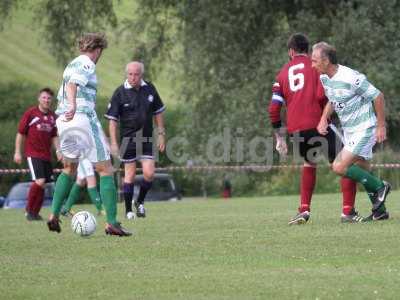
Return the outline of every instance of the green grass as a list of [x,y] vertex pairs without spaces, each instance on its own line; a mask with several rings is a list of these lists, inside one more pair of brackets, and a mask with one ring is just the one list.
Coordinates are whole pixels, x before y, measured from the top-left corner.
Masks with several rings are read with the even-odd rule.
[[[49,86],[57,90],[60,84],[64,67],[59,65],[50,53],[48,49],[52,46],[47,44],[41,36],[43,33],[39,27],[34,23],[34,16],[32,10],[37,0],[32,0],[20,5],[18,9],[14,11],[10,20],[6,22],[4,30],[0,32],[1,45],[0,50],[0,83],[29,81],[41,86]],[[130,45],[123,41],[119,42],[116,36],[117,30],[110,29],[107,33],[109,41],[109,45],[98,64],[97,71],[99,82],[99,96],[110,98],[113,92],[123,81],[125,76],[124,72],[125,66],[131,56],[130,51],[134,45]],[[176,96],[173,92],[168,74],[162,72],[154,82],[159,91],[162,98],[167,105],[174,105],[176,102]],[[131,17],[136,11],[137,4],[133,1],[127,0],[114,0],[114,7],[119,21],[125,18]]]
[[[340,224],[340,194],[318,195],[314,196],[312,220],[305,226],[287,226],[287,221],[296,211],[298,196],[246,198],[238,198],[226,201],[220,199],[190,200],[174,203],[147,203],[148,218],[124,224],[135,233],[133,237],[123,238],[105,236],[103,232],[104,218],[98,218],[99,227],[95,234],[88,238],[82,238],[73,234],[69,227],[70,221],[64,218],[62,234],[49,233],[43,222],[31,223],[25,221],[21,210],[0,210],[2,228],[0,235],[0,299],[228,299],[397,299],[400,291],[399,283],[400,267],[399,255],[400,241],[398,237],[400,213],[400,204],[396,200],[400,192],[394,192],[390,197],[388,205],[392,218],[386,222],[365,224]],[[366,215],[369,206],[365,196],[360,192],[358,208]],[[76,208],[93,210],[92,206],[81,206]]]

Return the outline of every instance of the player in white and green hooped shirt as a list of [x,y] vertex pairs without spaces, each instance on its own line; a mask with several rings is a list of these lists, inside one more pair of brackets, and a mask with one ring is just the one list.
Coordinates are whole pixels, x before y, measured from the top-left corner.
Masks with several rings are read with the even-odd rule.
[[47,223],[49,230],[59,232],[61,231],[59,219],[60,212],[64,199],[67,198],[74,181],[78,161],[85,158],[95,164],[96,170],[100,176],[100,195],[106,211],[107,224],[105,230],[106,234],[124,236],[132,235],[116,221],[117,209],[117,193],[113,175],[113,168],[111,162],[108,144],[95,111],[97,84],[95,69],[96,64],[107,44],[104,34],[96,33],[86,33],[78,41],[80,55],[67,66],[63,74],[63,79],[58,96],[58,107],[56,112],[59,116],[56,122],[60,141],[60,146],[64,161],[64,167],[56,182],[52,205],[52,212]]
[[389,215],[386,211],[384,203],[391,188],[390,184],[378,178],[371,174],[369,161],[372,157],[372,149],[376,142],[381,143],[386,139],[386,132],[383,94],[371,84],[363,74],[337,63],[336,52],[334,47],[324,42],[313,45],[312,64],[321,74],[320,78],[329,101],[325,108],[317,129],[323,135],[327,133],[328,121],[334,110],[337,114],[344,132],[344,147],[333,163],[332,170],[339,175],[348,177],[360,183],[365,187],[373,206],[371,215],[363,221],[388,219]]

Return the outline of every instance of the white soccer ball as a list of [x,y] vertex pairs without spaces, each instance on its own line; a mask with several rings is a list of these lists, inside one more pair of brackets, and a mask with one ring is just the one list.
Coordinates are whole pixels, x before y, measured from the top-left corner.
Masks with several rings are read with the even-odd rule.
[[94,233],[95,232],[97,223],[95,217],[90,212],[86,211],[80,211],[73,215],[71,222],[71,227],[73,232],[81,236],[88,236]]

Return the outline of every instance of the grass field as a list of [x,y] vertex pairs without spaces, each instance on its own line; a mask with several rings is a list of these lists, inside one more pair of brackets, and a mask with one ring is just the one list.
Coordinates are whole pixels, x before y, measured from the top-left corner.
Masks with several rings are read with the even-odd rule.
[[[0,31],[0,40],[2,41],[0,51],[0,83],[17,82],[31,82],[41,86],[49,86],[54,89],[58,89],[59,87],[64,66],[59,65],[50,53],[49,49],[50,45],[46,44],[42,37],[43,33],[41,28],[34,22],[34,16],[33,11],[38,0],[32,0],[19,4],[19,8],[13,12],[11,19],[5,23],[4,31]],[[130,59],[133,45],[129,45],[123,40],[119,41],[117,36],[118,29],[108,29],[107,34],[109,45],[97,67],[97,72],[99,80],[99,95],[103,97],[110,98],[115,89],[123,82],[125,77],[124,70],[126,64]],[[170,75],[165,72],[160,72],[154,82],[164,102],[169,105],[175,105],[177,96],[171,86]],[[129,0],[114,0],[114,8],[120,23],[125,18],[130,18],[136,11],[137,5],[135,1]]]
[[[393,217],[387,222],[363,224],[340,224],[340,194],[318,195],[314,197],[312,221],[304,226],[287,226],[287,220],[294,214],[298,196],[251,198],[234,198],[228,201],[217,199],[194,199],[173,203],[147,203],[148,218],[124,224],[135,233],[132,238],[107,237],[103,232],[104,218],[98,218],[99,227],[95,234],[88,238],[82,238],[71,233],[69,219],[63,219],[62,234],[49,233],[44,222],[30,223],[25,221],[21,210],[1,210],[0,255],[0,299],[398,299],[400,291],[399,229],[400,213],[399,192],[393,192],[387,205]],[[361,192],[358,200],[360,211],[366,214],[368,210],[368,202]],[[81,206],[76,208],[93,210],[92,206]]]

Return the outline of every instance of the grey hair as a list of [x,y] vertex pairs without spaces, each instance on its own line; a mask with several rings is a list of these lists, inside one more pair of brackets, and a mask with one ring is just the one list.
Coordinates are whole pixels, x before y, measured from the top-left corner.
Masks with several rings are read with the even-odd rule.
[[321,57],[328,58],[329,62],[333,64],[337,64],[338,63],[337,61],[336,48],[333,46],[325,42],[321,42],[314,44],[312,48],[314,50],[320,50]]
[[144,64],[142,62],[136,61],[133,61],[129,62],[126,66],[125,70],[126,74],[128,71],[128,67],[131,65],[139,65],[141,70],[141,75],[143,75],[145,70],[144,68]]

